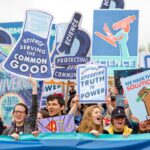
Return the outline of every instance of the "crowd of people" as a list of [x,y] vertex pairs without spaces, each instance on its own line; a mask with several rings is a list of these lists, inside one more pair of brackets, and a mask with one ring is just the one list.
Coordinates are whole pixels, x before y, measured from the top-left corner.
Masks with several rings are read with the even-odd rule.
[[38,106],[37,93],[37,82],[31,78],[32,90],[32,103],[30,111],[28,111],[28,107],[23,103],[19,103],[14,107],[12,117],[12,126],[10,127],[4,128],[2,120],[0,118],[0,134],[12,136],[14,139],[18,140],[21,134],[33,134],[34,136],[38,136],[40,132],[37,125],[39,120],[45,118],[60,116],[66,114],[70,114],[74,115],[74,119],[76,127],[76,132],[81,133],[90,133],[96,135],[94,136],[98,136],[101,134],[120,134],[127,138],[131,134],[146,133],[150,133],[150,127],[146,121],[140,122],[136,117],[132,115],[131,111],[128,105],[125,107],[117,106],[116,99],[118,92],[116,88],[114,87],[109,91],[109,95],[106,96],[106,103],[100,104],[80,104],[79,100],[79,96],[74,88],[75,85],[71,85],[69,93],[69,98],[67,101],[67,109],[63,95],[63,94],[59,93],[55,93],[48,96],[45,109],[39,110]]

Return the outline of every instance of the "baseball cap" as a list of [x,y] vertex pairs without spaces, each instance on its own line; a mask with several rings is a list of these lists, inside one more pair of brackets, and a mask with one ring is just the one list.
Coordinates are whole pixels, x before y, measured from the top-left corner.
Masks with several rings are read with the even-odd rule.
[[112,120],[113,118],[122,117],[126,117],[124,109],[121,107],[117,107],[112,111],[111,116]]

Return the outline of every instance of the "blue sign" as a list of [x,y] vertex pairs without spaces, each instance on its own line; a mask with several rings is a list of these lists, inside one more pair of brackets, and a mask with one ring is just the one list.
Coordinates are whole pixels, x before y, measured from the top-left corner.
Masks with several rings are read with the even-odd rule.
[[108,73],[109,75],[113,75],[113,70],[128,69],[133,69],[137,67],[137,62],[138,42],[138,11],[136,10],[98,10],[94,11],[94,16],[93,35],[92,56],[92,60],[100,61],[100,64],[108,67]]
[[34,11],[30,10],[32,11],[27,11],[26,15],[26,19],[24,25],[23,32],[19,40],[14,47],[13,51],[10,55],[6,60],[4,65],[4,69],[14,74],[22,76],[27,77],[31,74],[33,78],[40,79],[50,78],[52,76],[51,69],[51,65],[49,55],[49,47],[48,43],[50,27],[52,19],[52,16],[43,12],[38,11]]
[[56,43],[56,47],[52,55],[52,62],[54,65],[54,71],[53,76],[54,78],[63,80],[76,79],[76,68],[78,64],[83,64],[89,61],[90,59],[89,51],[90,47],[90,42],[91,44],[90,38],[87,33],[83,32],[85,31],[80,30],[78,26],[80,21],[81,16],[79,13],[75,13],[71,22],[69,25],[63,24],[58,24],[57,26]]

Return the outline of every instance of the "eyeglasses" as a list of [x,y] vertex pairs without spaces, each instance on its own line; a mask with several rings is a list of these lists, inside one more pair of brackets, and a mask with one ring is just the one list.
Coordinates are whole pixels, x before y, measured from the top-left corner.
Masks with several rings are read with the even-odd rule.
[[20,113],[21,114],[25,113],[25,111],[19,111],[15,110],[14,113],[16,114]]

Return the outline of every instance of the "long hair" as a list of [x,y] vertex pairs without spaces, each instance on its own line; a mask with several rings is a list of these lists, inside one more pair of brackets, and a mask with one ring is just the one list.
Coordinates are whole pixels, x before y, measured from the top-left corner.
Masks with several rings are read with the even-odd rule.
[[86,132],[87,133],[91,131],[92,130],[96,130],[100,132],[101,134],[103,132],[103,128],[102,117],[101,120],[101,124],[99,125],[95,125],[92,120],[92,113],[95,108],[101,109],[99,110],[102,111],[102,108],[101,107],[97,105],[93,105],[93,106],[88,107],[85,111],[83,115],[83,116],[80,126],[78,128],[78,132]]

